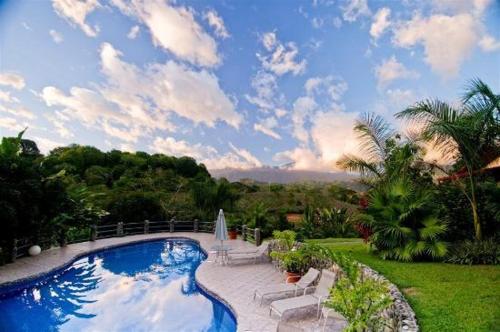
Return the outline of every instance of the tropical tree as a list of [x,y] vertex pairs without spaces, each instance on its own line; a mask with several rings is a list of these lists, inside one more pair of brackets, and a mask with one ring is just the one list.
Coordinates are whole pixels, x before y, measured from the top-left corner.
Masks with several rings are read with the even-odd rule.
[[371,187],[375,187],[379,183],[383,182],[387,183],[403,174],[408,176],[421,174],[423,162],[422,164],[423,151],[420,147],[417,142],[408,137],[402,138],[402,136],[394,131],[389,123],[384,120],[382,116],[367,113],[357,120],[354,129],[358,136],[360,152],[365,158],[361,158],[351,154],[345,155],[338,160],[337,164],[341,169],[360,173],[363,178],[363,182]]
[[[439,100],[425,100],[418,103],[397,114],[398,118],[408,119],[422,126],[421,135],[423,139],[432,142],[447,158],[451,157],[456,160],[459,171],[451,178],[466,197],[471,207],[475,232],[475,238],[479,240],[482,238],[481,222],[479,216],[476,188],[477,184],[477,175],[480,169],[500,156],[500,95],[494,93],[482,80],[476,79],[470,82],[459,106],[455,106]],[[462,175],[465,175],[466,183],[462,179]]]
[[364,214],[357,215],[360,223],[369,227],[373,233],[370,240],[382,258],[406,261],[424,258],[443,258],[447,252],[447,244],[441,239],[447,229],[446,224],[437,217],[437,209],[433,206],[434,194],[432,188],[419,185],[408,179],[403,177],[397,180],[382,185],[369,192],[369,204]]

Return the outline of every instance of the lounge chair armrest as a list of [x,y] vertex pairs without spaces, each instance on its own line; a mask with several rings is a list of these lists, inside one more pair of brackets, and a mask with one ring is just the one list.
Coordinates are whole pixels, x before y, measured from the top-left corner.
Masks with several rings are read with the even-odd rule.
[[308,286],[310,287],[305,287],[304,290],[303,294],[306,295],[308,290],[312,290],[311,289],[315,290],[316,288],[316,286]]

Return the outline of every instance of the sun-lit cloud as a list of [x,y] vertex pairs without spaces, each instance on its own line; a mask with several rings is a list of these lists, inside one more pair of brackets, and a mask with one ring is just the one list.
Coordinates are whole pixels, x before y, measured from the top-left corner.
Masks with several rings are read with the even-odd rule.
[[257,123],[254,124],[254,130],[264,133],[264,134],[276,139],[281,139],[281,137],[274,129],[278,126],[278,122],[276,118],[272,116],[267,118],[263,119]]
[[140,27],[138,25],[134,25],[134,26],[130,28],[129,32],[127,34],[127,38],[129,39],[133,39],[137,38],[138,35],[140,31]]
[[70,118],[79,119],[84,124],[95,129],[99,129],[111,136],[129,142],[136,142],[141,137],[152,135],[155,130],[173,131],[176,129],[169,119],[172,112],[197,124],[202,123],[210,127],[214,127],[217,121],[223,121],[237,128],[244,118],[235,111],[234,102],[220,89],[216,76],[204,70],[196,71],[170,60],[163,64],[154,63],[142,69],[121,59],[122,54],[109,43],[105,43],[100,47],[101,69],[107,80],[97,91],[79,87],[72,87],[68,95],[56,87],[48,86],[42,90],[41,97],[48,106],[63,107],[63,113]]
[[500,50],[500,41],[495,39],[495,38],[490,35],[485,35],[480,39],[479,44],[479,45],[483,51],[490,52]]
[[25,82],[24,78],[20,75],[15,73],[9,72],[0,72],[0,85],[8,86],[13,88],[19,90],[23,89],[25,86]]
[[215,34],[219,37],[223,39],[229,38],[230,36],[229,32],[228,32],[223,20],[218,14],[215,10],[211,9],[207,11],[206,11],[203,16],[210,26],[215,30]]
[[379,88],[387,86],[390,83],[395,80],[402,79],[414,79],[420,76],[418,72],[411,70],[407,69],[402,63],[398,61],[394,55],[389,58],[384,60],[383,60],[381,64],[377,65],[374,70],[377,80]]
[[340,8],[342,11],[344,20],[350,22],[354,22],[360,17],[372,15],[370,9],[369,9],[367,0],[346,0],[344,4]]
[[375,41],[379,39],[391,24],[390,19],[391,10],[387,7],[384,7],[379,9],[373,17],[373,21],[370,28],[370,34],[371,36]]
[[174,6],[165,1],[159,0],[139,0],[135,1],[117,0],[110,1],[125,14],[130,16],[147,26],[153,39],[154,44],[170,52],[181,59],[200,66],[212,67],[217,65],[222,61],[217,51],[217,45],[214,39],[207,33],[204,30],[196,20],[193,9],[188,7],[180,6]]
[[232,143],[229,143],[230,150],[225,153],[219,153],[218,150],[211,146],[199,143],[192,144],[184,140],[177,140],[172,137],[168,137],[164,138],[160,137],[156,137],[154,141],[149,147],[152,151],[169,155],[179,156],[189,156],[206,165],[210,169],[235,168],[249,168],[262,166],[262,163],[253,155],[249,151],[245,149],[235,147]]
[[442,15],[438,14],[426,17],[417,14],[410,20],[399,24],[395,31],[393,42],[395,46],[407,48],[411,48],[417,45],[422,45],[425,53],[424,61],[429,64],[433,71],[445,78],[455,77],[458,73],[462,64],[470,55],[479,37],[479,25],[477,20],[471,14],[460,14],[453,16]]
[[59,44],[63,42],[64,40],[63,35],[59,32],[53,29],[52,29],[48,31],[50,32],[49,33],[52,38],[53,41],[57,44]]
[[299,52],[297,45],[293,42],[289,42],[285,44],[282,43],[278,40],[275,32],[268,32],[262,35],[262,44],[268,52],[267,54],[256,53],[258,58],[265,69],[270,71],[279,76],[289,73],[296,75],[301,74],[305,71],[307,63],[306,59],[298,60],[296,58]]
[[72,25],[80,27],[85,34],[90,37],[96,37],[99,31],[99,26],[97,25],[92,26],[86,23],[86,19],[88,15],[101,6],[100,2],[97,0],[80,0],[76,1],[70,0],[52,0],[52,4],[53,8],[58,15],[63,18]]

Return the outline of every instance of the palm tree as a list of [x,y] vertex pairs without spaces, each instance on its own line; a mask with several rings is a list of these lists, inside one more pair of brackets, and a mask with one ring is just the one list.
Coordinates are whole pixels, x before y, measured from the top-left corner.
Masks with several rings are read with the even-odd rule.
[[417,143],[407,136],[403,141],[400,134],[394,131],[389,123],[384,120],[381,116],[370,113],[366,113],[361,118],[357,120],[354,129],[358,136],[360,143],[360,151],[364,158],[361,158],[350,154],[342,156],[336,163],[341,168],[348,171],[360,173],[363,178],[363,182],[371,187],[373,187],[382,182],[388,182],[402,174],[408,174],[408,172],[414,165],[422,160],[422,150]]
[[367,226],[374,232],[370,240],[376,248],[382,258],[408,261],[424,257],[441,258],[447,253],[447,245],[440,238],[445,232],[447,228],[446,224],[437,217],[436,210],[433,205],[434,193],[430,187],[420,185],[405,177],[381,185],[369,192],[370,203],[365,212],[357,217],[362,224]]
[[468,184],[462,183],[459,176],[452,177],[471,205],[476,240],[482,239],[481,224],[479,218],[476,191],[476,174],[483,167],[500,156],[500,95],[496,94],[481,80],[477,79],[471,81],[462,99],[462,103],[458,108],[439,100],[424,100],[395,115],[399,118],[408,119],[423,126],[421,135],[423,139],[434,143],[437,148],[447,157],[454,157],[457,161],[457,166],[462,166],[461,171],[467,175]]

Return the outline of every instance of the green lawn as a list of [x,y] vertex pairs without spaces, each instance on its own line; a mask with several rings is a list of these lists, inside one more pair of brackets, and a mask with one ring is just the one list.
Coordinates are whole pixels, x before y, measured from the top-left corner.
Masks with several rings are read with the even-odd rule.
[[385,275],[390,281],[397,285],[407,298],[416,313],[419,324],[423,331],[500,331],[500,266],[468,266],[438,263],[405,263],[390,261],[385,261],[368,252],[367,247],[361,240],[345,239],[325,239],[313,241],[326,245],[335,250],[350,253],[352,257]]

